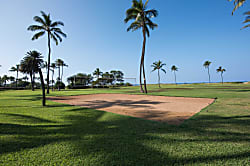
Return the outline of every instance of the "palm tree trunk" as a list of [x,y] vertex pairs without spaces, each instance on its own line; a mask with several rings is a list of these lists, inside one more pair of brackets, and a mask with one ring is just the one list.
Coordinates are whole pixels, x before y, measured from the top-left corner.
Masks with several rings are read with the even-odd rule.
[[43,95],[42,100],[42,105],[45,106],[46,106],[46,101],[45,92],[45,88],[43,76],[41,69],[39,69],[40,81],[41,81],[42,93],[42,97]]
[[177,86],[176,76],[176,72],[174,70],[175,79],[175,83]]
[[[145,93],[147,94],[146,78],[145,74],[144,61],[145,54],[146,40],[146,32],[144,27],[143,30],[143,41],[142,56],[142,61],[143,59],[142,64],[143,72],[144,86]],[[145,24],[144,25],[145,27]]]
[[159,88],[161,88],[160,85],[160,77],[159,68],[158,71],[158,82]]
[[140,85],[140,89],[141,93],[145,93],[144,92],[142,85],[142,62],[143,60],[141,56],[140,69],[139,79],[140,83],[139,81]]
[[221,73],[222,85],[223,83],[223,74]]
[[54,89],[54,78],[53,80],[54,74],[54,70],[53,68],[52,75],[52,92]]
[[62,81],[63,75],[63,64],[62,66],[62,71],[61,78],[61,82],[64,82]]
[[34,80],[32,72],[30,72],[31,84],[32,91],[34,91],[34,85],[33,78]]
[[18,79],[18,70],[17,68],[17,72],[16,83],[16,87],[17,89],[17,85],[18,81],[17,83]]
[[209,83],[211,83],[210,77],[210,73],[209,68],[208,66],[208,73],[209,79]]
[[58,83],[58,89],[60,92],[60,83],[61,85],[60,77],[61,73],[60,75],[60,65],[58,69],[59,70]]
[[47,76],[47,94],[49,94],[49,79],[50,65],[50,60],[51,52],[50,39],[50,32],[48,32],[48,46],[49,50],[48,57],[48,63]]

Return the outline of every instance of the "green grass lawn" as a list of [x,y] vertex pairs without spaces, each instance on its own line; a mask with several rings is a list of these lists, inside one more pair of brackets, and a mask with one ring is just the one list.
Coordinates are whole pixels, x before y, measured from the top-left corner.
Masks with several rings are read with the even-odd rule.
[[[194,84],[192,85],[162,85],[161,90],[155,85],[149,85],[149,95],[177,96],[218,98],[215,103],[206,108],[179,126],[169,125],[165,123],[161,123],[84,108],[56,103],[51,101],[46,102],[48,106],[43,108],[41,105],[41,91],[32,92],[27,90],[23,91],[0,91],[0,165],[95,165],[169,165],[250,165],[250,85],[232,84],[225,84],[222,86],[218,84],[205,85],[203,84]],[[58,92],[52,92],[51,96],[58,96],[75,95],[99,93],[120,93],[139,94],[139,87],[128,87],[119,89],[77,90],[69,90]]]

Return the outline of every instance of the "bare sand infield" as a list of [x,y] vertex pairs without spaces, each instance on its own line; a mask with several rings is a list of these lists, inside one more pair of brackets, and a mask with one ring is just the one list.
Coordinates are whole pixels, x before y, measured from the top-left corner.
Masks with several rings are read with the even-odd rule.
[[117,94],[93,94],[91,95],[72,96],[58,97],[52,97],[48,99],[52,100],[56,102],[62,103],[84,107],[118,114],[136,117],[156,121],[165,122],[176,125],[180,124],[185,120],[189,118],[195,114],[199,112],[204,108],[214,102],[214,99],[200,98],[173,97],[159,96],[139,95]]

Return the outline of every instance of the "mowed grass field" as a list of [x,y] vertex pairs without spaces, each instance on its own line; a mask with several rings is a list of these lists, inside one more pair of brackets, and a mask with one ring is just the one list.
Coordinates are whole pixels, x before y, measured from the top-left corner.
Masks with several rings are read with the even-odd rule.
[[[29,90],[21,91],[0,91],[0,165],[92,165],[96,166],[101,165],[185,165],[250,165],[250,85],[236,84],[213,84],[209,85],[201,84],[193,84],[191,85],[162,85],[161,90],[155,85],[149,85],[149,95],[177,96],[211,98],[217,98],[216,102],[206,108],[179,126],[169,125],[165,123],[156,122],[125,116],[89,109],[57,103],[50,101],[47,102],[47,107],[41,107],[41,91],[37,90],[33,92]],[[100,93],[118,93],[139,94],[139,87],[125,87],[127,88],[109,89],[68,90],[52,92],[51,96],[59,96],[89,94]]]

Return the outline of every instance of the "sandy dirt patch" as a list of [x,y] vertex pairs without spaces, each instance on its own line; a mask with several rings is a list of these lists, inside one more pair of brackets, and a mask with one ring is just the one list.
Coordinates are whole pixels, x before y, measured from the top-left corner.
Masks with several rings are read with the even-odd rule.
[[49,99],[57,102],[62,103],[79,106],[92,109],[105,111],[123,115],[131,116],[146,119],[155,121],[166,122],[170,124],[181,124],[185,120],[189,118],[195,114],[199,112],[204,108],[213,103],[214,99],[200,98],[171,97],[161,96],[136,95],[120,94],[94,94],[92,95],[71,96],[63,97],[54,97]]

